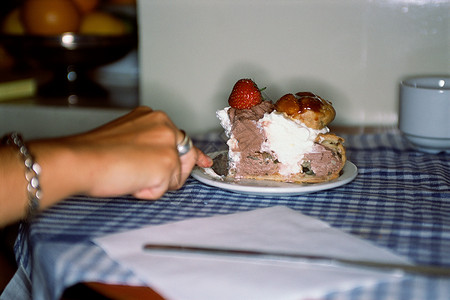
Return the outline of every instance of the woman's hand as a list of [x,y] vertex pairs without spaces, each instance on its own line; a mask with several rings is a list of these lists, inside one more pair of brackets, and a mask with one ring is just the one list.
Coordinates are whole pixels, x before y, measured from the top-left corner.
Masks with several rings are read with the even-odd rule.
[[184,184],[195,164],[204,167],[212,166],[212,160],[194,146],[186,155],[180,157],[177,150],[177,145],[184,138],[184,134],[177,128],[166,114],[160,111],[154,111],[146,107],[139,107],[130,113],[93,131],[80,135],[64,139],[63,142],[79,153],[86,161],[88,168],[82,167],[85,171],[79,176],[86,176],[83,184],[84,188],[82,192],[94,196],[110,196],[126,194],[132,194],[138,198],[147,199],[159,199],[166,191],[178,189]]

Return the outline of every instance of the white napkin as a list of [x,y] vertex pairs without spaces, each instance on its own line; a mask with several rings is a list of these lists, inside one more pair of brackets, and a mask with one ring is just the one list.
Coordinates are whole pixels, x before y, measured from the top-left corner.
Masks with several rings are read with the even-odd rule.
[[223,247],[238,249],[275,251],[328,256],[351,259],[396,263],[408,263],[408,261],[386,250],[333,228],[319,220],[309,217],[283,206],[276,206],[252,211],[204,218],[191,219],[173,223],[143,228],[98,238],[93,241],[102,248],[116,261],[132,270],[155,290],[168,299],[182,300],[187,299],[301,299],[321,296],[331,291],[342,291],[361,286],[373,285],[378,282],[399,279],[401,274],[327,264],[293,260],[259,259],[228,256],[218,256],[187,253],[159,252],[145,252],[142,247],[147,243]]

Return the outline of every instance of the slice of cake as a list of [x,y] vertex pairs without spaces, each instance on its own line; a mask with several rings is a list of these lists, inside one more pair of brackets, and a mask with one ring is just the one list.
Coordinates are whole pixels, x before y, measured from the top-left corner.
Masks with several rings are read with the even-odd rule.
[[345,151],[342,138],[330,133],[327,125],[335,118],[335,111],[330,102],[323,99],[313,93],[305,92],[284,95],[275,104],[262,98],[261,92],[253,81],[249,79],[241,79],[235,84],[229,98],[229,106],[216,112],[228,138],[228,177],[239,179],[245,178],[263,180],[271,180],[301,183],[314,183],[328,181],[338,177],[346,161]]

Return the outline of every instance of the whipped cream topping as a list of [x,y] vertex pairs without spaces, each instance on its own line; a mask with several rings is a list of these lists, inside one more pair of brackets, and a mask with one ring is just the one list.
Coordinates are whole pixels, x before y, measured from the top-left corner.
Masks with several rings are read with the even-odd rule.
[[274,111],[265,114],[263,118],[258,121],[259,125],[263,130],[267,139],[261,146],[261,152],[273,153],[281,164],[279,171],[281,175],[288,175],[301,172],[301,161],[304,155],[312,151],[315,140],[319,134],[330,132],[327,127],[317,130],[308,127],[303,123],[297,120],[292,119],[286,116],[286,114]]
[[231,121],[228,114],[228,111],[231,107],[228,106],[221,110],[216,111],[216,115],[219,120],[221,125],[224,129],[226,136],[229,138],[227,142],[229,149],[228,156],[229,154],[229,164],[230,168],[235,168],[237,163],[240,161],[240,152],[233,151],[233,149],[237,149],[238,147],[238,142],[237,140],[232,133],[232,126]]
[[217,117],[220,121],[221,126],[224,128],[225,133],[228,138],[230,138],[231,134],[231,131],[232,127],[230,119],[228,115],[228,110],[231,108],[228,106],[221,110],[216,111],[216,115]]

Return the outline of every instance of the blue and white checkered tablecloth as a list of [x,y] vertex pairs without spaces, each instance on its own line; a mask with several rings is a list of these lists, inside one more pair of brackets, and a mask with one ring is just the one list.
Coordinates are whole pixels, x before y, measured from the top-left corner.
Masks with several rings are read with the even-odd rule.
[[[32,282],[32,298],[38,300],[59,299],[65,288],[79,282],[95,281],[116,284],[141,285],[139,278],[113,261],[97,246],[90,242],[92,238],[107,234],[141,227],[145,225],[166,223],[194,217],[201,217],[231,213],[278,205],[284,205],[310,216],[316,217],[346,232],[370,241],[379,246],[385,247],[417,263],[450,267],[450,153],[428,154],[416,151],[396,132],[379,134],[345,135],[348,159],[357,165],[359,174],[353,182],[331,190],[298,196],[269,197],[237,194],[201,184],[191,177],[181,190],[168,193],[159,201],[140,201],[127,196],[101,199],[81,196],[72,197],[47,210],[30,224],[23,224],[15,246],[17,261],[22,266]],[[330,292],[325,299],[450,299],[450,279],[407,275],[400,283],[381,283],[372,288],[357,288],[348,292]],[[226,148],[218,133],[196,136],[196,145],[208,153]]]

